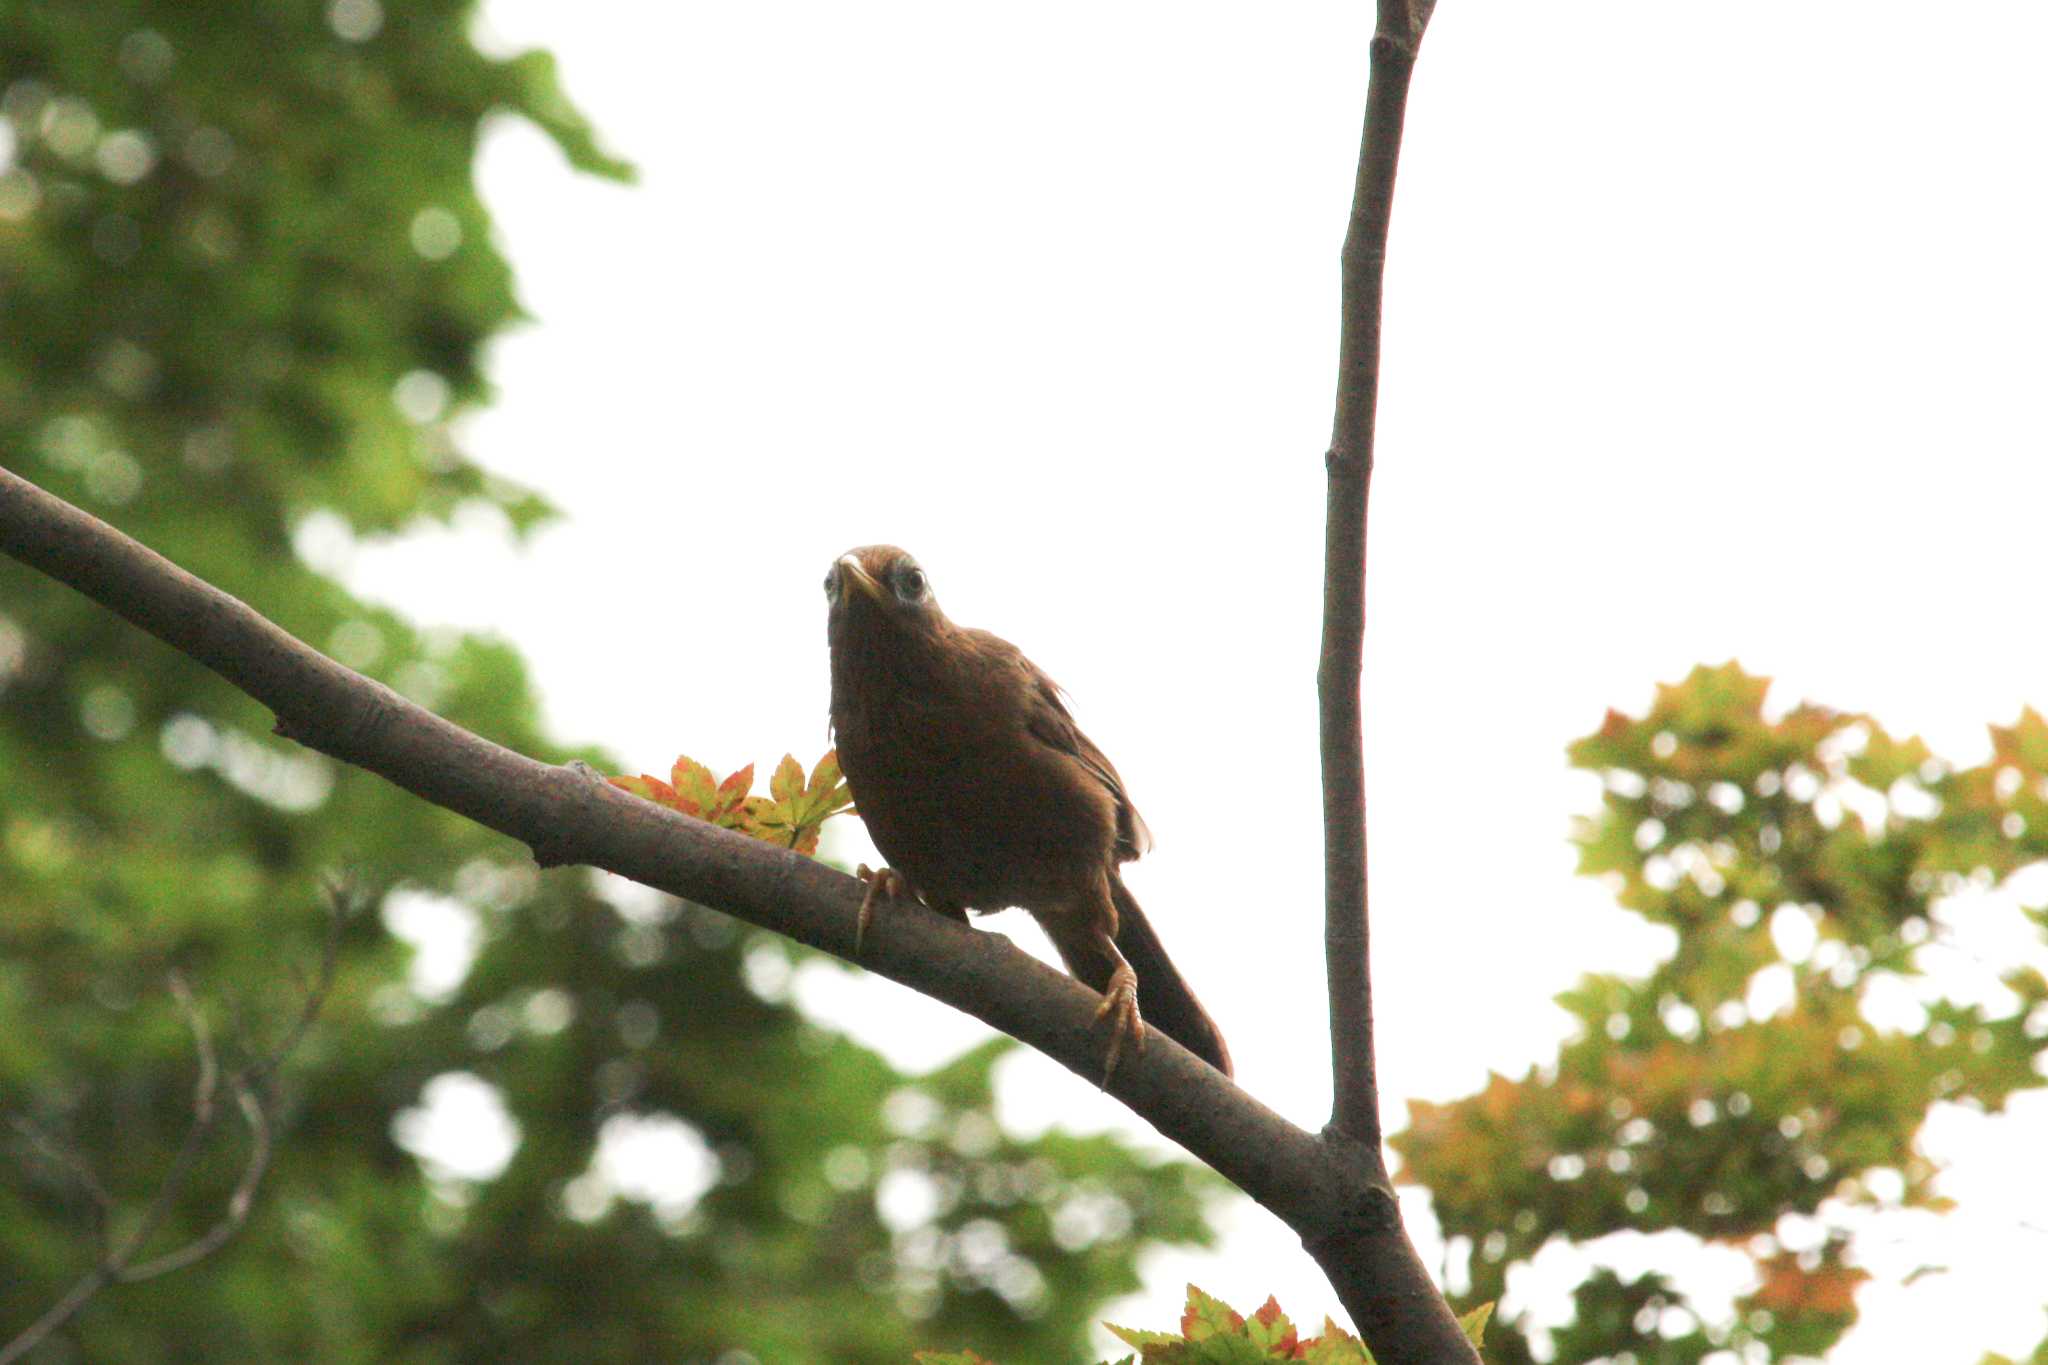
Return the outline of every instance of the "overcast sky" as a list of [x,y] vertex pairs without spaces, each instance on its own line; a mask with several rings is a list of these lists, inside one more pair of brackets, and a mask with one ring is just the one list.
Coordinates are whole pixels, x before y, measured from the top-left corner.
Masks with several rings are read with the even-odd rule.
[[[497,403],[466,430],[483,464],[543,489],[567,516],[520,552],[485,520],[356,554],[353,581],[419,619],[501,630],[527,653],[555,730],[658,772],[681,750],[722,769],[825,749],[824,567],[847,546],[889,539],[917,553],[952,617],[1013,639],[1071,691],[1081,723],[1118,765],[1160,842],[1129,881],[1228,1036],[1246,1088],[1308,1127],[1328,1113],[1314,715],[1322,488],[1336,333],[1337,260],[1356,151],[1371,3],[708,4],[489,0],[489,43],[554,49],[571,94],[644,179],[630,190],[574,178],[536,132],[508,125],[485,140],[482,181],[535,323],[496,350]],[[1566,1022],[1550,998],[1587,970],[1643,970],[1661,940],[1573,874],[1567,822],[1596,798],[1562,753],[1612,705],[1640,712],[1656,683],[1728,657],[1780,680],[1777,697],[1866,711],[1966,762],[1986,752],[1983,727],[2048,699],[2039,581],[2048,448],[2048,6],[2029,0],[1939,6],[1816,0],[1748,10],[1698,3],[1444,0],[1417,71],[1391,245],[1366,690],[1380,1048],[1388,1118],[1553,1056]],[[2039,1341],[2048,1204],[2037,1180],[2048,1106],[2030,1095],[1998,1122],[1945,1112],[1929,1143],[1956,1163],[1957,1215],[1877,1228],[1862,1325],[1836,1360],[1962,1362]],[[1187,1278],[1244,1307],[1275,1291],[1298,1321],[1338,1312],[1333,1294],[1283,1227],[1248,1207],[1218,1254],[1159,1256],[1120,1321],[1169,1324]],[[907,1066],[933,1064],[984,1037],[983,1025],[881,980],[820,966],[799,977],[799,1000]],[[1063,1069],[1026,1055],[1004,1074],[1006,1117],[1156,1136]],[[1674,1237],[1609,1239],[1604,1263],[1671,1266],[1712,1305],[1742,1288],[1738,1260]],[[1554,1312],[1589,1260],[1551,1253],[1510,1292]],[[1015,912],[980,926],[1038,941]],[[1955,1268],[1900,1288],[1923,1261]]]

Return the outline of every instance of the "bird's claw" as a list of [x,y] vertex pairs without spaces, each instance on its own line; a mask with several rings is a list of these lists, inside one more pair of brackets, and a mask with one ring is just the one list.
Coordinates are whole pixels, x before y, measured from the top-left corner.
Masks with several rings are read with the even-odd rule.
[[907,880],[890,868],[872,869],[863,863],[858,866],[857,875],[867,887],[857,915],[854,956],[860,956],[865,935],[871,922],[875,904],[879,898],[912,895],[911,887]]
[[1127,963],[1114,971],[1095,1014],[1095,1021],[1111,1020],[1111,1031],[1102,1085],[1106,1089],[1121,1057],[1127,1038],[1134,1054],[1142,1051],[1145,1040],[1145,1025],[1138,1011],[1136,973]]

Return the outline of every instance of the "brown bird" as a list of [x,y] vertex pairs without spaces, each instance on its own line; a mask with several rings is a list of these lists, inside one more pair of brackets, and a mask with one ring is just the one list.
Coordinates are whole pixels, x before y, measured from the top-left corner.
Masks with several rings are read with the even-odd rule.
[[1233,1068],[1221,1034],[1177,971],[1118,871],[1150,845],[1150,835],[1108,759],[1076,726],[1055,683],[1012,644],[986,631],[958,627],[941,610],[926,575],[908,552],[881,544],[851,550],[833,564],[825,579],[831,664],[831,716],[840,764],[875,845],[890,864],[878,874],[860,869],[869,883],[859,922],[864,933],[877,897],[907,891],[933,909],[954,916],[1021,906],[1043,927],[1073,975],[1105,996],[1096,1018],[1111,1021],[1105,1084],[1126,1046],[1143,1047],[1145,1018],[1228,1076]]

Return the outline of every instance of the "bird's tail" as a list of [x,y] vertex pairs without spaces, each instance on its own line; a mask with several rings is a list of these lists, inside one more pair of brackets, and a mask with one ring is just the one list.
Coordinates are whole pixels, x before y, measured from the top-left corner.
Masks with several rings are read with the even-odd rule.
[[1225,1075],[1233,1075],[1230,1055],[1221,1033],[1172,962],[1147,917],[1115,871],[1108,877],[1119,924],[1114,943],[1137,974],[1140,1016]]

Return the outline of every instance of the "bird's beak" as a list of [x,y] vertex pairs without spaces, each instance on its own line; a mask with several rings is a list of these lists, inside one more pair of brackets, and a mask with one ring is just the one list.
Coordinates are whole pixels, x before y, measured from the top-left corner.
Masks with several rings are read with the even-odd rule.
[[882,587],[877,580],[870,575],[854,555],[848,554],[838,559],[838,564],[850,583],[858,588],[870,598],[877,601],[883,600],[884,595]]

